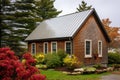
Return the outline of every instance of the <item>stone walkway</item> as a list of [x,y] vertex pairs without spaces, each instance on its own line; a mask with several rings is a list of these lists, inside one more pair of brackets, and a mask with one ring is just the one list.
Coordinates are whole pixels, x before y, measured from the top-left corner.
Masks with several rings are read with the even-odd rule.
[[111,75],[103,76],[102,76],[101,80],[120,80],[120,75],[118,74],[109,74]]

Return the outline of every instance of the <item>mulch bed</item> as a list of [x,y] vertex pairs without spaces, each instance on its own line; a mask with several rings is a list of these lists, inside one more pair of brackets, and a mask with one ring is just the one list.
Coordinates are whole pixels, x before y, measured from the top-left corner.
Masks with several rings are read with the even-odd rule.
[[73,70],[68,69],[65,67],[58,67],[54,69],[57,71],[64,71],[69,72],[73,72]]

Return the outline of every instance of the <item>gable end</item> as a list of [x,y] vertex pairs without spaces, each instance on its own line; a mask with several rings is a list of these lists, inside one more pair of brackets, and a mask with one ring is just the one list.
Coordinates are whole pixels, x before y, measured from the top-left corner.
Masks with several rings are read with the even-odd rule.
[[80,31],[83,26],[90,17],[92,14],[94,16],[96,21],[99,26],[99,27],[103,34],[107,42],[111,42],[110,38],[107,33],[101,21],[100,20],[100,19],[95,10],[94,8],[92,11],[87,17],[77,30],[72,37],[73,38],[74,38],[76,34]]

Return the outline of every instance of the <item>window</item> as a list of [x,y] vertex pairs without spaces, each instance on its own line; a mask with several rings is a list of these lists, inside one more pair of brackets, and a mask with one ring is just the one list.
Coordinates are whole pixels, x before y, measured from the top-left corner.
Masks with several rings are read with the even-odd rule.
[[93,57],[91,56],[92,52],[92,41],[90,40],[85,40],[85,57]]
[[36,45],[37,44],[33,43],[31,45],[31,52],[32,54],[36,54]]
[[100,39],[98,42],[98,56],[101,57],[102,57],[102,41]]
[[72,50],[72,46],[70,41],[66,41],[65,44],[65,49],[66,53],[71,54]]
[[48,42],[44,42],[44,53],[47,54],[48,52]]
[[52,42],[51,45],[51,52],[57,52],[57,42]]

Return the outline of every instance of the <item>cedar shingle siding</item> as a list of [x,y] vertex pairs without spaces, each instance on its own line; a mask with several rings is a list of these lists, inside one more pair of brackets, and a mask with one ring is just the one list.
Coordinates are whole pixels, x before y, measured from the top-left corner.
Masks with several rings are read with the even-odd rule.
[[[94,16],[92,15],[91,15],[80,30],[79,31],[75,37],[74,36],[73,43],[73,53],[80,59],[78,60],[84,62],[82,63],[91,64],[106,63],[107,63],[107,49],[108,43],[105,39],[103,34],[99,28],[98,26],[99,26],[96,21]],[[85,56],[84,52],[85,54],[85,39],[93,40],[92,41],[92,56],[91,58],[87,58],[83,57]],[[98,53],[98,41],[101,40],[103,45],[102,44],[103,53],[102,51],[103,57],[98,57],[100,58],[95,59],[93,54],[96,53]]]

